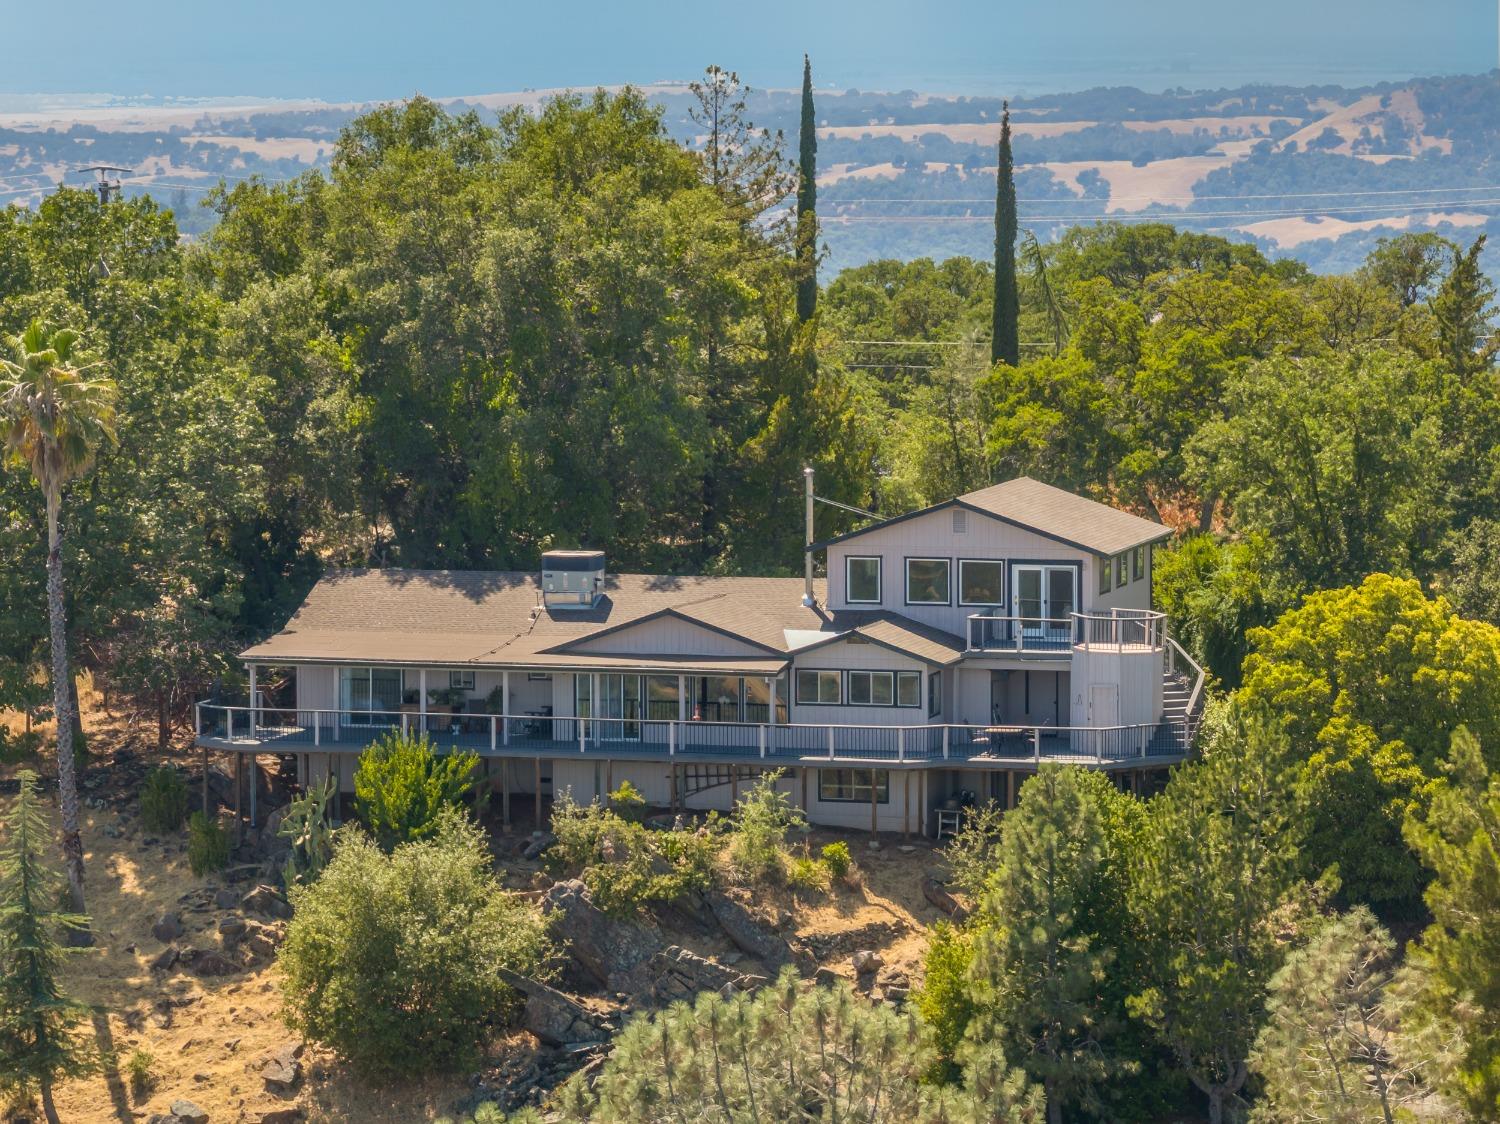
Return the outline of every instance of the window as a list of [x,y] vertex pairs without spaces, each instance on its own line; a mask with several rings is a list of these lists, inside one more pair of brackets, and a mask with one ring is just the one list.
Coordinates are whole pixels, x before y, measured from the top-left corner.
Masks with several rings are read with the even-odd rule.
[[802,705],[838,705],[841,701],[841,674],[837,671],[797,671],[797,704]]
[[896,678],[896,705],[903,707],[920,707],[922,699],[922,672],[898,672]]
[[933,604],[950,605],[950,563],[948,559],[910,558],[906,560],[906,604]]
[[736,722],[741,720],[740,704],[741,700],[742,680],[738,677],[689,677],[688,717],[695,720],[722,722]]
[[1098,593],[1103,594],[1108,594],[1112,588],[1113,561],[1108,557],[1102,556],[1097,559],[1098,564],[1099,580]]
[[1115,583],[1117,587],[1123,587],[1129,584],[1130,579],[1128,554],[1121,554],[1115,558]]
[[878,604],[882,601],[881,557],[848,557],[846,561],[846,599],[849,603],[868,604]]
[[893,673],[876,671],[849,671],[848,676],[848,704],[852,706],[893,706]]
[[394,719],[380,716],[381,712],[397,712],[402,704],[403,673],[398,669],[361,667],[345,667],[340,669],[340,708],[346,712],[345,723],[360,724],[390,724]]
[[785,679],[781,677],[776,679],[776,710],[774,718],[770,712],[770,702],[771,680],[764,677],[745,677],[743,681],[744,705],[744,719],[748,722],[759,723],[772,722],[784,724],[787,720],[788,691]]
[[1145,578],[1147,546],[1140,546],[1135,548],[1133,561],[1134,579],[1139,581]]
[[528,671],[527,676],[528,681],[550,681],[552,677],[550,673],[533,671]]
[[959,601],[961,605],[990,607],[1004,605],[1004,563],[1000,561],[976,560],[959,560]]
[[942,672],[933,672],[928,679],[928,716],[933,717],[939,715],[941,710]]
[[649,720],[666,721],[676,721],[679,716],[679,703],[678,678],[674,675],[646,677],[646,716]]
[[471,671],[449,671],[449,689],[459,689],[471,691],[475,689],[475,673]]
[[821,802],[837,802],[870,803],[872,796],[872,777],[875,788],[875,803],[889,804],[889,771],[864,769],[819,769],[818,795]]

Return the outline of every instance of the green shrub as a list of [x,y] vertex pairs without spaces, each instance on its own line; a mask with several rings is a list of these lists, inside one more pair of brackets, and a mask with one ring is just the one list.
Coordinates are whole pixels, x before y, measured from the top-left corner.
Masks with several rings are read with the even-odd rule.
[[143,1096],[151,1090],[155,1083],[155,1076],[153,1069],[156,1059],[151,1052],[143,1048],[136,1048],[125,1059],[123,1068],[131,1090],[139,1097]]
[[521,1008],[518,995],[502,981],[503,969],[533,977],[544,975],[547,938],[541,914],[498,886],[482,832],[457,810],[446,809],[428,839],[399,845],[388,855],[358,828],[340,830],[333,859],[316,883],[289,888],[295,912],[277,959],[283,975],[284,1016],[290,1028],[329,1048],[363,1074],[379,1078],[399,1078],[474,1064],[492,1030],[510,1025]]
[[955,1059],[968,1027],[976,1012],[971,974],[974,957],[973,933],[941,921],[933,929],[925,957],[923,983],[913,997],[917,1009],[931,1030],[931,1039],[937,1055],[928,1077],[946,1084],[956,1080],[960,1072]]
[[764,775],[742,795],[736,808],[728,851],[730,866],[738,878],[750,882],[771,882],[784,880],[789,860],[785,846],[788,832],[794,828],[806,828],[804,816],[776,786],[784,772],[778,770]]
[[189,820],[189,843],[188,854],[190,867],[194,875],[200,876],[222,870],[227,866],[230,852],[230,840],[228,834],[217,820],[206,816],[201,811],[193,813]]
[[315,881],[332,858],[334,835],[329,808],[336,791],[337,779],[329,776],[324,784],[311,786],[299,797],[291,801],[283,817],[278,834],[289,841],[290,850],[283,874],[284,884]]
[[791,858],[786,870],[786,876],[789,887],[800,890],[826,890],[831,887],[832,877],[830,868],[825,862],[807,855],[800,855]]
[[842,881],[848,878],[853,866],[853,859],[847,842],[839,840],[824,845],[821,850],[821,859],[835,879]]
[[1005,811],[998,803],[992,802],[965,810],[962,816],[960,828],[947,847],[947,855],[952,873],[951,882],[976,902],[983,894],[989,879],[999,864],[999,851]]
[[634,913],[652,903],[670,901],[690,891],[707,888],[718,842],[710,831],[681,829],[653,831],[595,803],[582,807],[564,793],[554,806],[551,827],[557,841],[546,853],[545,864],[554,875],[580,878],[588,887],[596,906],[619,917]]
[[382,849],[390,852],[399,844],[427,838],[435,832],[443,808],[456,806],[472,784],[471,774],[479,758],[472,752],[438,755],[426,733],[416,736],[394,731],[376,742],[361,754],[354,778],[356,812]]
[[626,821],[638,822],[644,818],[646,803],[644,796],[629,780],[625,780],[609,795],[607,806]]
[[187,816],[188,793],[186,784],[174,767],[163,766],[152,770],[147,776],[140,793],[139,804],[142,823],[147,830],[159,833],[173,833],[181,828]]

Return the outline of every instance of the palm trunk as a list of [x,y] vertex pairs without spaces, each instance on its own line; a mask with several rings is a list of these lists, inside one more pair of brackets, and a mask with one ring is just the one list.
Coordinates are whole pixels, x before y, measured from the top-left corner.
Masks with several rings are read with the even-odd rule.
[[[81,916],[86,915],[84,890],[84,859],[79,824],[79,801],[73,747],[73,704],[67,655],[61,553],[61,538],[58,519],[59,496],[49,494],[47,498],[48,539],[47,586],[56,733],[60,810],[63,832],[63,849],[72,902],[72,911]],[[91,944],[87,929],[79,929],[69,943]]]

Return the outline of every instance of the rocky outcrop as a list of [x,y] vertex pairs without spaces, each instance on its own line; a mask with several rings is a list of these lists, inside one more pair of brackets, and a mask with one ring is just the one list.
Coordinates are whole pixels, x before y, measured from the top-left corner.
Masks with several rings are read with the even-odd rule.
[[245,893],[240,902],[241,908],[248,912],[257,913],[269,918],[280,920],[290,919],[292,915],[291,905],[272,886],[261,884]]
[[542,897],[542,910],[553,919],[552,935],[566,943],[569,954],[590,977],[613,992],[640,994],[649,989],[650,979],[643,966],[666,945],[655,930],[637,922],[613,918],[594,905],[584,882],[575,879],[555,883]]
[[652,958],[647,968],[653,978],[651,996],[657,1004],[664,1005],[680,1000],[689,999],[699,991],[712,990],[727,995],[737,991],[753,991],[768,982],[765,976],[742,973],[719,961],[699,956],[679,946],[670,946]]
[[927,901],[959,922],[966,919],[968,912],[936,877],[929,875],[922,880],[921,886],[922,892]]
[[798,959],[786,940],[762,925],[745,906],[722,892],[712,891],[703,895],[707,906],[723,931],[738,948],[761,961],[774,971],[788,964],[796,963]]
[[503,980],[526,997],[522,1025],[546,1045],[560,1047],[586,1043],[601,1043],[607,1041],[610,1028],[608,1024],[575,1000],[546,984],[502,969],[500,973]]

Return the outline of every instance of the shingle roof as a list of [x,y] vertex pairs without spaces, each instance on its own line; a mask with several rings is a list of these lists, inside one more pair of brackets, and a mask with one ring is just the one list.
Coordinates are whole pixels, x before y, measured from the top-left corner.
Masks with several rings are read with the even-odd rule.
[[[787,630],[825,632],[831,638],[857,628],[879,641],[934,662],[950,662],[963,647],[959,638],[884,613],[830,613],[819,606],[802,606],[802,579],[618,574],[608,576],[600,604],[588,610],[549,610],[541,605],[539,575],[529,572],[440,571],[368,569],[333,571],[320,580],[282,631],[242,653],[244,659],[263,661],[305,661],[510,667],[573,667],[666,668],[707,673],[774,674],[786,665]],[[668,653],[647,656],[566,651],[568,643],[667,611],[765,647],[767,654],[713,657]],[[813,590],[820,603],[827,597],[821,580]]]
[[810,548],[816,550],[907,519],[956,506],[986,514],[1072,546],[1099,554],[1115,554],[1170,536],[1169,529],[1160,524],[1024,476],[962,495],[934,506],[879,522],[817,544]]

